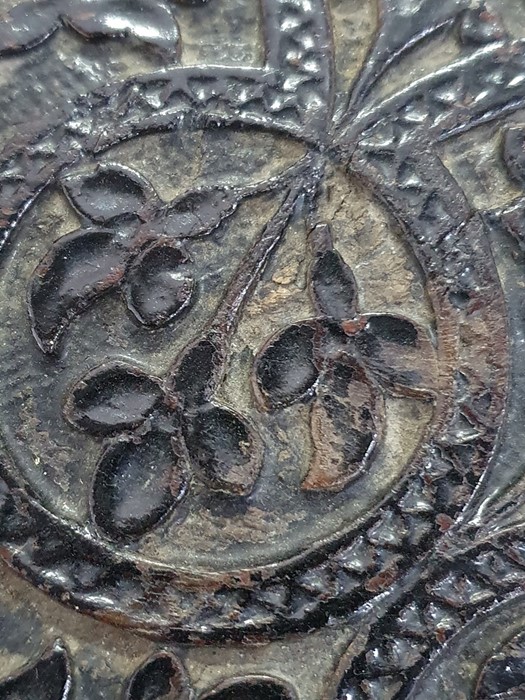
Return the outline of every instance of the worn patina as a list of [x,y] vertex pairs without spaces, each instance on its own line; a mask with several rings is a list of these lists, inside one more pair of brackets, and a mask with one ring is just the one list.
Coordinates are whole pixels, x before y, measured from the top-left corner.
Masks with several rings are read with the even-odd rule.
[[0,1],[0,370],[2,381],[0,400],[0,699],[253,700],[483,700],[525,697],[525,564],[523,319],[525,282],[525,7],[522,0],[179,0]]

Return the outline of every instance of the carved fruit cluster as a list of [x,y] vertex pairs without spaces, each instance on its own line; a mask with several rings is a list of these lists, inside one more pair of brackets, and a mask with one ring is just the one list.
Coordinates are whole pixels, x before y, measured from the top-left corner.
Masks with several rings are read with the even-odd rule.
[[140,323],[152,328],[161,327],[182,314],[194,302],[196,285],[191,275],[184,270],[190,259],[184,247],[191,240],[209,235],[232,213],[245,198],[276,186],[277,182],[271,181],[245,188],[217,187],[195,189],[168,203],[162,202],[150,183],[138,173],[121,165],[111,163],[98,166],[94,172],[79,172],[62,179],[63,190],[83,223],[79,229],[58,239],[36,269],[32,277],[28,294],[33,333],[41,349],[47,353],[57,352],[60,340],[71,321],[107,292],[119,289],[129,310]]
[[[181,351],[164,380],[149,375],[139,367],[116,361],[92,370],[73,387],[66,401],[66,418],[78,428],[104,439],[105,447],[96,469],[92,493],[92,514],[97,525],[112,538],[139,537],[160,524],[185,497],[192,474],[212,490],[239,497],[251,494],[263,463],[264,450],[260,435],[246,419],[213,398],[227,359],[227,338],[234,324],[229,315],[246,293],[243,276],[253,285],[252,266],[244,260],[206,333]],[[309,273],[309,286],[319,317],[287,327],[268,342],[255,359],[254,384],[261,408],[268,410],[283,409],[295,402],[312,402],[310,421],[314,455],[301,488],[309,490],[340,490],[367,468],[374,450],[382,435],[384,420],[384,393],[431,400],[437,377],[435,349],[426,331],[402,316],[359,314],[356,282],[350,270],[333,246],[329,227],[321,223],[309,235],[315,257]],[[287,221],[281,213],[294,206],[297,197],[290,194],[252,249],[253,266],[260,265],[261,256],[285,230]],[[147,298],[152,304],[159,286],[155,279]],[[165,305],[177,297],[162,289],[162,300]],[[144,262],[134,251],[131,269]],[[84,201],[83,190],[74,193],[74,201]],[[48,278],[53,279],[53,265],[45,267]],[[194,209],[186,214],[193,223],[196,214]],[[152,274],[157,274],[162,265],[157,265]]]

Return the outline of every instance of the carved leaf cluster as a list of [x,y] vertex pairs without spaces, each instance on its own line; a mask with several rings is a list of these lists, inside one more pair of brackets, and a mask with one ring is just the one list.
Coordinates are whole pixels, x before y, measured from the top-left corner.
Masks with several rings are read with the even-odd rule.
[[412,0],[379,0],[379,28],[373,46],[358,78],[353,85],[344,119],[348,120],[362,106],[371,90],[392,64],[424,40],[440,31],[449,30],[457,26],[460,41],[467,45],[478,46],[504,39],[507,35],[498,18],[483,6],[473,8],[470,0],[445,0],[441,2],[426,0],[417,3],[417,10]]
[[[171,378],[178,388],[169,390],[161,381],[128,364],[110,364],[95,369],[73,387],[66,408],[66,416],[76,427],[108,440],[96,470],[92,496],[92,510],[95,523],[112,538],[139,537],[158,525],[187,494],[190,475],[189,466],[213,490],[234,495],[245,495],[251,491],[259,470],[263,447],[254,429],[237,412],[215,403],[207,391],[196,394],[188,380],[195,377],[204,383],[211,381],[216,354],[210,346],[203,353],[193,346],[184,351],[180,361],[181,371]],[[191,369],[184,375],[185,359]]]
[[135,171],[117,164],[99,165],[94,172],[83,172],[64,177],[62,183],[65,193],[82,220],[81,228],[58,239],[34,271],[28,290],[29,309],[34,335],[41,349],[48,354],[56,352],[64,332],[72,321],[105,294],[113,290],[119,290],[131,314],[142,324],[152,329],[164,326],[185,312],[195,300],[196,282],[184,269],[189,259],[183,244],[193,238],[209,235],[228,217],[232,214],[243,199],[257,191],[257,187],[239,188],[218,187],[200,188],[168,203],[162,202],[149,182]]
[[353,273],[332,245],[329,227],[321,223],[311,234],[315,258],[310,268],[309,287],[318,316],[289,326],[272,337],[258,355],[255,362],[255,384],[260,404],[268,410],[282,409],[298,402],[311,402],[310,427],[313,445],[313,455],[308,472],[302,486],[305,490],[340,490],[365,470],[383,434],[385,413],[384,393],[430,400],[437,385],[437,365],[435,349],[426,330],[404,317],[392,315],[368,315],[358,313],[357,285]]
[[[228,355],[228,345],[244,300],[262,272],[274,247],[283,236],[300,194],[294,191],[289,193],[275,215],[264,228],[230,284],[207,332],[178,355],[164,380],[149,375],[140,368],[127,363],[107,363],[91,371],[72,387],[66,401],[65,417],[76,427],[103,439],[105,446],[95,472],[91,498],[93,520],[105,534],[115,539],[140,537],[161,523],[184,498],[193,474],[213,492],[234,497],[248,496],[252,491],[262,466],[263,444],[254,426],[237,412],[216,402],[214,394],[221,380]],[[209,218],[201,211],[201,222],[219,222],[223,210],[214,203]],[[155,292],[165,292],[157,279]],[[151,304],[151,297],[145,296],[144,304]],[[157,262],[154,270],[162,269]]]

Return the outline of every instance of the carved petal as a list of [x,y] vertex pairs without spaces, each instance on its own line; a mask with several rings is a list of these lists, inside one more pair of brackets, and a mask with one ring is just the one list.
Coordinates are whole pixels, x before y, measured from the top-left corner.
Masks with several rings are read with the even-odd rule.
[[113,37],[131,37],[147,43],[172,54],[178,54],[180,37],[178,25],[168,4],[160,0],[105,0],[77,0],[74,4],[68,2],[64,3],[64,20],[80,33],[88,37],[104,36]]
[[516,182],[525,188],[525,126],[510,127],[506,132],[504,140],[504,159],[510,174]]
[[363,362],[385,388],[395,395],[421,397],[427,396],[436,389],[438,374],[436,351],[426,330],[403,317],[390,315],[371,315],[362,317],[362,321],[366,323],[361,331],[356,333],[355,342]]
[[170,370],[166,383],[168,392],[177,396],[187,407],[198,406],[208,402],[213,392],[217,375],[221,373],[223,351],[209,338],[204,338],[185,347]]
[[182,459],[174,453],[170,437],[160,432],[151,432],[141,438],[134,436],[110,445],[103,454],[97,468],[92,492],[92,511],[95,522],[106,534],[115,539],[141,537],[158,525],[183,498],[187,489],[187,479]]
[[314,360],[315,356],[316,337],[323,332],[323,321],[314,320],[290,326],[272,338],[258,355],[255,362],[255,386],[259,399],[263,404],[271,409],[288,406],[313,395],[319,372]]
[[384,405],[381,393],[364,368],[356,359],[346,355],[341,355],[339,360],[334,360],[322,374],[316,397],[311,410],[311,428],[313,455],[307,475],[301,486],[306,490],[324,490],[339,491],[363,472],[367,467],[382,430],[384,419]]
[[144,422],[155,406],[162,398],[162,391],[158,382],[145,374],[142,370],[127,364],[112,364],[95,368],[74,386],[66,405],[66,416],[75,426],[96,434],[107,435],[134,428]]
[[224,683],[203,696],[201,700],[248,700],[289,700],[295,700],[295,693],[274,680],[266,678],[247,677],[238,679]]
[[62,335],[69,323],[96,299],[109,290],[118,286],[124,274],[127,252],[116,242],[112,233],[104,230],[81,229],[57,240],[33,273],[28,292],[29,310],[35,337],[42,350],[47,353],[54,352]]
[[163,220],[163,230],[166,235],[182,238],[192,238],[209,234],[215,230],[225,218],[233,214],[242,200],[247,194],[241,190],[224,187],[205,188],[199,189],[187,193],[170,203],[161,213]]
[[334,250],[326,250],[317,255],[310,272],[310,282],[315,304],[320,315],[330,316],[339,319],[350,319],[355,316],[357,309],[357,287],[355,278],[350,268],[344,261],[339,253]]
[[76,173],[62,178],[62,185],[66,194],[72,205],[80,213],[96,223],[107,223],[123,215],[136,215],[143,209],[148,199],[157,199],[156,194],[148,181],[132,169],[116,164],[104,164],[97,167],[95,171]]
[[194,414],[186,430],[185,437],[187,449],[193,464],[197,469],[200,477],[211,489],[235,495],[248,495],[252,490],[260,470],[263,450],[259,437],[241,416],[231,410],[210,403],[200,407]]
[[41,43],[55,31],[60,26],[58,11],[54,2],[50,2],[29,0],[28,2],[22,2],[14,6],[8,12],[0,14],[0,56],[33,47]]
[[0,682],[0,697],[4,700],[14,700],[36,698],[40,700],[68,700],[71,696],[72,680],[67,653],[60,642],[56,642],[52,648],[43,654],[35,664],[29,666],[17,675]]
[[195,283],[192,278],[181,273],[179,269],[180,265],[185,262],[185,257],[178,248],[164,244],[152,244],[135,259],[126,275],[126,280],[124,286],[128,307],[141,323],[154,327],[163,326],[183,312],[191,303],[195,289]]
[[176,657],[166,652],[161,652],[148,659],[145,664],[138,669],[131,679],[124,700],[188,700],[192,697],[184,669]]

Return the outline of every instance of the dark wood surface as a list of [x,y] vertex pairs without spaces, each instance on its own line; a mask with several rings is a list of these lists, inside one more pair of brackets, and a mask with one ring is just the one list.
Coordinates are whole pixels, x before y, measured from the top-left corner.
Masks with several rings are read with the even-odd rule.
[[522,0],[366,0],[42,0],[19,3],[0,3],[0,536],[0,700],[466,700],[525,698],[524,402],[525,186],[525,7]]

